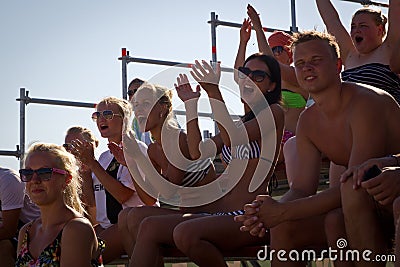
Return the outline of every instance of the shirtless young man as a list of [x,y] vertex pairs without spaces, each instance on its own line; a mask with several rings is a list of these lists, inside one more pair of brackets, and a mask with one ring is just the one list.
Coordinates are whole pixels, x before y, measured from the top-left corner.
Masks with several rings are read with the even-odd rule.
[[[347,238],[349,242],[347,248],[373,251],[371,258],[376,254],[385,253],[387,241],[382,238],[383,229],[379,224],[377,209],[384,210],[383,206],[378,205],[368,194],[362,184],[357,181],[353,190],[353,179],[349,179],[342,184],[337,180],[331,181],[330,188],[316,195],[319,179],[321,154],[324,154],[336,164],[350,167],[361,163],[370,158],[383,156],[395,153],[400,150],[400,125],[397,120],[400,115],[400,108],[393,98],[384,91],[352,83],[342,82],[340,78],[341,62],[337,44],[331,35],[314,31],[296,34],[293,46],[295,71],[299,84],[309,91],[316,103],[301,114],[297,130],[297,147],[298,159],[297,172],[290,189],[278,202],[267,196],[258,196],[256,201],[245,206],[245,215],[237,216],[235,220],[244,222],[240,230],[249,231],[253,235],[264,236],[266,228],[271,228],[271,247],[276,251],[326,246],[327,242],[335,250],[337,238]],[[304,266],[303,262],[283,262],[273,258],[273,266]],[[351,266],[352,262],[342,262],[334,266]],[[369,263],[355,262],[361,266]],[[380,266],[376,261],[373,266]]]

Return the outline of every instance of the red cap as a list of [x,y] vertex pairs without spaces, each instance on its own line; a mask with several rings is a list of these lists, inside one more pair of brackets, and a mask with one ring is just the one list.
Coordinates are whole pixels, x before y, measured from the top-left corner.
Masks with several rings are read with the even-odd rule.
[[290,58],[292,58],[292,53],[290,49],[289,48],[292,42],[292,36],[284,32],[280,31],[275,31],[269,36],[268,40],[269,46],[272,48],[278,46],[282,46],[287,52]]

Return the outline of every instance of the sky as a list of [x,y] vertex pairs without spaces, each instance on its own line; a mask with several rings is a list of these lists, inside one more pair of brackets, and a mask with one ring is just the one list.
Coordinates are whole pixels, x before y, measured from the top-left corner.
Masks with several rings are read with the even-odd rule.
[[[0,108],[3,114],[0,118],[1,129],[0,151],[15,151],[20,139],[19,104],[16,100],[19,96],[21,88],[26,88],[30,97],[91,103],[96,103],[106,96],[115,96],[122,97],[122,80],[121,63],[118,59],[121,55],[121,48],[127,48],[132,57],[190,63],[197,59],[211,60],[211,27],[207,22],[211,17],[211,12],[215,12],[221,21],[241,23],[246,16],[246,7],[248,3],[252,4],[260,14],[263,27],[285,30],[289,30],[292,23],[290,7],[292,0],[253,0],[249,1],[233,0],[204,0],[200,1],[174,0],[167,1],[155,0],[140,1],[136,0],[72,0],[68,1],[46,0],[0,0],[0,69]],[[92,108],[64,107],[29,103],[26,107],[26,150],[32,142],[38,141],[62,144],[67,129],[72,126],[80,125],[91,129],[100,140],[100,145],[96,152],[97,156],[106,149],[107,140],[100,137],[96,125],[91,121]],[[172,88],[177,74],[188,70],[138,63],[128,63],[128,82],[136,76]],[[222,26],[217,26],[217,57],[224,67],[233,67],[239,40],[239,29]],[[316,8],[315,0],[296,0],[296,23],[299,30],[325,29]],[[355,3],[338,0],[331,0],[338,11],[344,25],[349,28],[351,16],[362,5]],[[223,92],[232,113],[241,114],[240,103],[235,93]],[[14,157],[0,155],[0,166],[19,170],[19,161]],[[258,51],[254,31],[247,50],[247,55]],[[233,86],[231,74],[224,74],[222,78],[224,82]],[[174,105],[177,109],[182,108],[182,103],[175,96]],[[210,127],[206,122],[202,127]],[[389,0],[382,0],[384,4]]]

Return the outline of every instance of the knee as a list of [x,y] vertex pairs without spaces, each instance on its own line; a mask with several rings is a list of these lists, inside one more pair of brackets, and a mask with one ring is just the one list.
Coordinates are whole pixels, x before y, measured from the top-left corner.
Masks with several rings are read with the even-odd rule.
[[142,206],[144,207],[134,207],[130,208],[128,213],[126,215],[126,221],[128,228],[129,231],[134,233],[137,232],[138,229],[141,223],[148,215],[145,209],[146,207]]
[[131,208],[125,208],[119,213],[118,218],[118,228],[122,230],[123,229],[124,231],[127,227],[128,220],[127,219],[129,213]]
[[353,179],[348,179],[347,181],[341,184],[341,195],[342,207],[345,218],[348,216],[353,216],[361,211],[361,210],[372,209],[374,208],[374,204],[369,195],[363,188],[353,189]]
[[[147,240],[156,241],[159,236],[159,232],[158,231],[162,230],[162,226],[160,225],[160,221],[155,217],[150,216],[143,219],[138,227],[137,238],[137,240],[139,243],[145,240]],[[142,240],[140,241],[138,241],[138,240]]]
[[193,231],[193,229],[190,225],[190,224],[183,222],[176,226],[173,232],[173,237],[176,247],[184,253],[187,254],[189,250],[191,247],[195,247],[196,242],[197,244],[198,236],[196,235],[196,231]]

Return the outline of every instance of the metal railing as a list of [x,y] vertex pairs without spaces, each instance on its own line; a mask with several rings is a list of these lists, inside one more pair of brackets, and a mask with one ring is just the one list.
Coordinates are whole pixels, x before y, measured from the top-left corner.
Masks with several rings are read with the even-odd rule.
[[[16,146],[16,150],[0,150],[0,156],[14,156],[21,160],[23,158],[25,151],[25,125],[26,105],[31,103],[64,106],[75,107],[92,108],[96,107],[94,103],[89,103],[69,101],[35,98],[29,97],[29,92],[24,88],[20,88],[20,97],[16,100],[20,102],[20,144]],[[129,56],[129,52],[126,48],[122,48],[122,56],[117,59],[122,61],[122,96],[125,100],[127,97],[127,65],[131,62],[179,67],[191,68],[192,63],[185,63],[152,59],[133,57]],[[217,62],[217,26],[224,26],[238,28],[242,27],[240,23],[229,22],[219,20],[215,12],[211,12],[211,20],[207,22],[211,25],[211,45],[212,63]],[[291,0],[291,16],[292,24],[289,31],[282,30],[288,32],[294,32],[298,31],[296,23],[295,0]],[[388,4],[373,1],[363,0],[342,0],[340,1],[354,2],[363,5],[372,5],[382,7],[389,7]],[[212,113],[204,113],[200,112],[198,116],[203,117],[213,118]],[[271,28],[263,28],[265,32],[272,32],[278,29]],[[185,115],[184,111],[177,110],[173,111],[178,115]],[[232,72],[233,68],[222,68],[221,70],[225,72]],[[215,124],[215,132],[218,131]],[[23,163],[20,160],[20,165]]]

